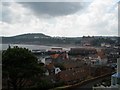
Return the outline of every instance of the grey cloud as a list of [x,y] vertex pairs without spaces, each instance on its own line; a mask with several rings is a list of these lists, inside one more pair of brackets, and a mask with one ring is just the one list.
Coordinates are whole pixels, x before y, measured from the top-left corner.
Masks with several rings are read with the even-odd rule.
[[5,8],[3,12],[2,10],[2,22],[4,22],[11,23],[12,19],[11,17],[13,16],[9,13],[12,13],[10,11],[6,9],[5,11]]
[[40,16],[41,15],[46,15],[55,17],[56,16],[62,16],[76,13],[77,12],[82,9],[84,4],[79,2],[21,2],[23,3],[19,3],[21,4],[25,7],[28,8],[34,12],[35,14]]
[[4,22],[11,23],[13,15],[12,14],[9,8],[9,7],[11,3],[5,2],[3,2],[2,5],[2,12],[1,10],[2,16],[2,20],[1,18],[2,22]]
[[[19,4],[20,4],[25,8],[30,9],[34,14],[35,15],[41,17],[49,17],[47,18],[51,17],[62,16],[76,13],[77,12],[80,10],[81,10],[86,7],[87,3],[83,2],[15,2]],[[2,16],[2,22],[11,23],[12,23],[13,19],[15,19],[15,15],[12,13],[10,9],[12,2],[3,2],[2,5],[2,12],[1,10]]]

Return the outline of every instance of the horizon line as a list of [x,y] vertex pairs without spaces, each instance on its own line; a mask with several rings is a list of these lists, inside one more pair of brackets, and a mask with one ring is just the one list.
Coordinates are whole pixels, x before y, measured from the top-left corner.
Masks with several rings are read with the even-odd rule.
[[80,36],[82,35],[78,36],[52,36],[47,34],[41,33],[37,33],[31,32],[33,33],[24,33],[13,35],[8,36],[10,35],[0,35],[0,37],[12,37],[26,34],[41,34],[52,37],[64,37],[68,38],[72,37],[73,38],[82,37],[86,36],[84,37],[120,37],[119,35],[84,35]]

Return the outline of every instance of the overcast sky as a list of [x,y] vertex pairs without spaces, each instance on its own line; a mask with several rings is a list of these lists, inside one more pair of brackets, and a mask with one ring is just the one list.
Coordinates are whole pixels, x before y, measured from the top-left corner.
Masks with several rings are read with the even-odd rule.
[[102,36],[100,35],[109,36],[107,35],[117,36],[118,34],[118,3],[116,3],[120,0],[91,0],[91,2],[8,2],[2,2],[2,9],[1,14],[2,12],[2,17],[0,17],[0,36],[12,36],[21,34],[26,33],[41,33],[52,36],[72,37],[79,37],[84,35],[88,35],[93,36],[97,35]]

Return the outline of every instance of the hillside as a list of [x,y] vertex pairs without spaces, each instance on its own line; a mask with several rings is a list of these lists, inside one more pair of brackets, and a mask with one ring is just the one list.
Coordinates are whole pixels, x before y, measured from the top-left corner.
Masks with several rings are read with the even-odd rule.
[[[53,37],[40,33],[30,33],[26,34],[23,34],[15,36],[9,37],[2,37],[2,43],[5,44],[32,44],[47,45],[56,45],[54,44],[61,45],[81,45],[82,42],[86,40],[90,41],[88,40],[90,39],[84,39],[84,37]],[[112,44],[118,43],[117,40],[118,40],[117,37],[107,37],[101,36],[103,37],[99,36],[95,36],[91,43],[92,43],[93,46],[100,46],[102,42],[103,43],[107,43]]]
[[58,37],[53,37],[40,33],[29,33],[27,34],[23,34],[15,36],[9,37],[2,37],[2,41],[3,45],[5,43],[9,44],[7,43],[14,44],[45,44],[49,45],[54,44],[69,44],[80,43],[80,38],[72,38]]
[[28,34],[23,34],[15,36],[13,36],[13,38],[20,39],[21,38],[25,38],[23,39],[28,38],[32,38],[30,39],[35,38],[49,38],[51,37],[41,33],[30,33]]

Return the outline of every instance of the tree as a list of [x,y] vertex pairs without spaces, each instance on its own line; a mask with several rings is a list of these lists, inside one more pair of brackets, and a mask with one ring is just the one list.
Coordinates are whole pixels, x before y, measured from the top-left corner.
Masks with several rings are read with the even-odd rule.
[[8,86],[8,90],[11,86],[14,90],[22,90],[20,89],[28,84],[26,83],[29,83],[31,78],[34,77],[36,77],[38,75],[42,75],[43,72],[40,65],[38,64],[37,59],[28,49],[24,48],[20,48],[16,46],[12,48],[10,47],[5,51],[3,51],[2,56],[2,64],[3,78],[7,79]]

